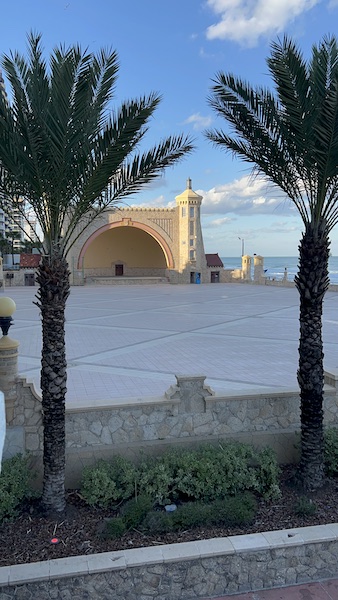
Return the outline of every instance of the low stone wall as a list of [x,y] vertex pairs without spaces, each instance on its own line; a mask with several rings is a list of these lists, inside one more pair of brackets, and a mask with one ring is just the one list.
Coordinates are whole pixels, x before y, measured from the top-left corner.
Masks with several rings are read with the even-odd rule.
[[[66,410],[66,445],[67,461],[66,482],[68,486],[77,486],[84,466],[95,463],[99,458],[110,458],[115,452],[137,460],[141,452],[157,454],[169,445],[194,445],[207,441],[216,443],[221,439],[235,439],[259,446],[269,445],[276,450],[278,459],[282,462],[292,462],[298,457],[297,444],[300,424],[299,395],[296,390],[280,391],[271,390],[260,394],[234,394],[223,396],[216,395],[205,383],[205,376],[176,376],[177,384],[169,389],[162,398],[128,398],[105,402],[91,407],[75,406]],[[7,433],[4,454],[6,458],[18,452],[29,451],[33,456],[41,457],[43,447],[41,402],[32,385],[27,384],[24,379],[18,378],[16,386],[16,393],[7,407]],[[337,374],[331,373],[325,376],[330,384],[325,387],[325,425],[338,426]]]
[[56,598],[79,600],[86,598],[93,600],[191,600],[221,596],[332,578],[337,576],[338,560],[338,524],[326,525],[222,538],[96,554],[0,568],[0,600],[52,600]]
[[[36,274],[37,269],[24,268],[26,269],[19,269],[4,271],[4,285],[6,290],[11,288],[13,286],[25,286],[25,274]],[[9,275],[10,277],[6,276]]]
[[[148,267],[150,268],[134,268],[124,265],[123,274],[124,277],[166,277],[167,273],[167,268]],[[115,272],[115,267],[114,265],[110,268],[90,268],[84,269],[84,275],[87,281],[94,279],[98,277],[116,277]]]

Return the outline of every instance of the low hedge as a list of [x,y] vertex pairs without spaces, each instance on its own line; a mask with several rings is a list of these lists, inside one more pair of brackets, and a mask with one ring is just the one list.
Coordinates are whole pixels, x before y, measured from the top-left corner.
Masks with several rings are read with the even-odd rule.
[[87,467],[83,473],[81,494],[89,504],[104,507],[111,507],[139,494],[147,496],[155,503],[164,505],[177,500],[192,501],[200,500],[206,502],[247,491],[253,491],[266,499],[279,497],[279,469],[274,452],[269,447],[257,452],[251,445],[234,442],[224,442],[217,445],[205,444],[194,450],[188,449],[181,450],[171,449],[158,458],[144,458],[137,467],[128,459],[117,456],[110,462],[101,461],[94,467]]
[[0,476],[0,523],[4,521],[9,520],[16,516],[18,507],[23,500],[31,496],[32,492],[30,486],[31,474],[28,463],[28,457],[18,454],[11,458],[3,461]]

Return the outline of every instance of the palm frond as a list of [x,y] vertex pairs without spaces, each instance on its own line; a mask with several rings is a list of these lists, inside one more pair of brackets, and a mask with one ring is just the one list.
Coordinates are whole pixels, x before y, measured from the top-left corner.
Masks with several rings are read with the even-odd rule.
[[16,52],[4,57],[2,63],[13,93],[12,105],[0,101],[0,203],[18,195],[25,197],[34,210],[45,237],[45,244],[51,252],[55,245],[66,253],[69,248],[79,224],[86,221],[89,212],[95,217],[109,205],[115,205],[118,200],[141,189],[147,183],[192,150],[192,140],[182,136],[170,137],[138,157],[138,147],[147,132],[149,122],[162,98],[158,94],[152,93],[139,99],[124,102],[111,116],[108,111],[108,104],[113,94],[119,66],[116,51],[102,50],[95,55],[83,50],[78,46],[56,48],[51,55],[49,69],[44,59],[40,35],[31,33],[28,39],[29,51],[28,60]]
[[270,181],[282,189],[296,206],[305,224],[312,223],[318,231],[324,219],[330,229],[336,222],[336,189],[338,181],[338,46],[335,38],[324,38],[319,46],[313,48],[312,59],[307,63],[294,42],[285,37],[272,44],[270,57],[266,60],[276,88],[276,95],[259,87],[254,88],[231,74],[218,73],[217,78],[213,81],[212,94],[208,101],[217,114],[225,119],[230,127],[230,135],[218,130],[209,130],[205,133],[208,139],[252,164],[254,169],[268,177]]
[[127,196],[137,193],[146,185],[162,174],[166,168],[175,164],[194,149],[192,141],[188,136],[179,135],[167,138],[156,146],[141,155],[136,154],[130,161],[124,161],[110,178],[109,183],[102,189],[101,194],[96,196],[92,187],[95,183],[95,174],[89,181],[90,185],[80,199],[67,213],[67,230],[63,239],[63,244],[67,253],[88,224],[85,220],[85,226],[81,228],[75,237],[74,232],[80,221],[89,211],[98,216],[108,208],[116,206]]

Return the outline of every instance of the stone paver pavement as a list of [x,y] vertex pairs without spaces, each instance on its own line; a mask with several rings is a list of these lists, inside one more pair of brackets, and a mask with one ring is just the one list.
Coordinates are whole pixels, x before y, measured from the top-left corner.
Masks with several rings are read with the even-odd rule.
[[300,585],[261,591],[251,592],[240,594],[220,597],[213,600],[338,600],[338,579],[335,579],[322,582],[301,584]]
[[[67,308],[66,336],[68,367],[68,386],[67,405],[72,406],[86,406],[123,397],[161,396],[175,381],[175,374],[206,374],[206,383],[218,392],[261,391],[271,388],[294,388],[296,383],[298,336],[298,294],[295,289],[236,284],[228,284],[175,286],[163,284],[155,286],[104,286],[72,288]],[[41,349],[41,327],[38,309],[33,303],[36,288],[13,288],[0,291],[14,299],[17,305],[10,336],[20,341],[19,372],[38,387]],[[329,581],[223,597],[224,599],[245,600],[338,600],[338,579]],[[325,353],[325,369],[338,368],[338,293],[328,292],[325,302],[323,320],[323,333]]]
[[[164,285],[72,287],[67,306],[66,336],[68,367],[68,405],[94,405],[110,399],[128,397],[161,396],[175,381],[175,374],[206,374],[206,383],[217,392],[262,391],[271,388],[295,388],[296,384],[298,336],[298,294],[296,289],[237,284],[187,285]],[[14,287],[1,292],[13,298],[17,304],[10,336],[20,341],[19,373],[39,387],[39,378],[41,343],[41,327],[38,309],[33,303],[36,288]],[[330,291],[326,297],[324,311],[325,368],[338,367],[338,294]]]

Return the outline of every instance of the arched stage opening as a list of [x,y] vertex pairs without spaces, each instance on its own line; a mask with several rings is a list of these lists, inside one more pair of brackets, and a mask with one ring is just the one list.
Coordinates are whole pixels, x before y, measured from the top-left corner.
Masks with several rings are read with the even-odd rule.
[[97,230],[88,238],[81,251],[78,262],[78,268],[83,270],[86,277],[167,277],[167,268],[173,268],[173,259],[171,249],[158,233],[154,231],[147,225],[133,222],[131,225],[120,222],[107,224]]

